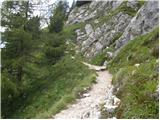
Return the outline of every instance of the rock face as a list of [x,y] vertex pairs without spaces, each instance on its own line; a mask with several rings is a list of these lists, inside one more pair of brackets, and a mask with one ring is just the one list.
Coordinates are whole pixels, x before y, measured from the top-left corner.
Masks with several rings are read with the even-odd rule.
[[90,58],[94,57],[95,56],[106,49],[107,46],[115,48],[118,51],[123,45],[127,44],[129,40],[133,40],[137,36],[145,34],[153,29],[157,26],[158,26],[158,10],[159,12],[158,5],[158,0],[156,1],[147,1],[143,3],[142,1],[132,0],[133,1],[128,0],[130,1],[94,1],[90,3],[83,5],[79,7],[75,7],[71,12],[68,18],[67,24],[77,24],[82,22],[86,25],[80,29],[75,30],[77,37],[76,41],[79,47],[80,52],[82,52],[85,57]]
[[101,52],[107,46],[113,43],[113,41],[114,37],[120,34],[124,31],[124,29],[129,23],[131,19],[131,17],[127,14],[120,12],[106,23],[102,23],[104,24],[98,26],[98,27],[94,29],[94,27],[90,24],[86,24],[83,34],[79,35],[80,31],[82,33],[81,29],[77,35],[77,44],[78,42],[81,50],[81,52],[83,52],[86,57],[92,57]]
[[75,7],[71,12],[68,18],[68,19],[67,23],[70,24],[78,23],[80,22],[84,22],[88,20],[93,19],[100,13],[104,12],[104,10],[107,14],[107,11],[116,9],[122,2],[123,1],[102,1],[96,2],[98,1],[95,1],[91,2],[91,4],[84,4],[83,6],[79,7]]
[[144,6],[140,9],[136,15],[130,22],[130,23],[125,30],[123,34],[116,42],[116,49],[117,49],[126,44],[129,40],[133,40],[136,37],[140,35],[142,35],[148,32],[149,32],[158,25],[159,18],[158,17],[159,12],[158,12],[159,10],[158,5],[158,1],[150,1],[146,2]]

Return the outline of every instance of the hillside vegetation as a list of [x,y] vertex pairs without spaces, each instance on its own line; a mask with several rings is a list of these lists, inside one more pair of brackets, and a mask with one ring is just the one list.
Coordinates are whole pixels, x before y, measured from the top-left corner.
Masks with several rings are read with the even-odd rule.
[[[59,0],[55,2],[51,9],[49,19],[48,26],[44,28],[41,27],[41,22],[45,19],[38,16],[34,16],[35,6],[31,1],[6,1],[1,4],[1,26],[7,28],[1,33],[3,46],[2,50],[1,81],[1,118],[5,119],[34,118],[38,119],[47,118],[52,118],[58,113],[67,108],[69,104],[74,104],[77,98],[83,99],[84,106],[91,106],[83,109],[83,106],[79,105],[83,110],[82,118],[90,118],[91,113],[98,118],[109,118],[128,119],[143,118],[158,119],[159,117],[159,56],[159,41],[158,14],[158,9],[157,5],[158,1],[106,1],[108,2],[100,1],[83,1],[73,2],[72,8],[69,8],[67,1]],[[103,101],[102,105],[100,99],[94,101],[99,90],[103,93]],[[99,89],[94,88],[94,94],[90,95],[89,91],[93,84],[98,85]],[[86,65],[92,66],[94,70],[89,69]],[[98,79],[102,81],[99,86]],[[87,97],[89,102],[87,103],[85,97]],[[109,80],[109,83],[103,83]],[[39,4],[43,4],[42,0]],[[87,92],[86,96],[83,95]],[[90,98],[95,102],[93,103]],[[92,112],[92,110],[97,112]]]
[[49,66],[45,68],[39,68],[42,70],[38,70],[41,72],[41,78],[35,83],[34,87],[38,87],[25,99],[25,104],[20,107],[19,109],[15,110],[13,114],[12,113],[11,118],[49,118],[56,113],[65,108],[68,103],[74,102],[75,98],[79,97],[78,94],[79,92],[83,91],[83,88],[89,87],[94,81],[96,77],[96,76],[93,71],[90,70],[80,62],[81,61],[71,59],[71,56],[67,55],[64,57],[58,62],[54,65],[50,67]]
[[[29,2],[21,2],[5,1],[2,6],[3,13],[2,14],[2,26],[5,26],[9,28],[3,33],[3,42],[8,42],[2,50],[2,114],[2,118],[51,118],[55,114],[66,107],[68,103],[74,102],[75,99],[79,97],[79,93],[85,89],[83,88],[90,87],[94,82],[95,84],[96,75],[94,71],[90,70],[86,66],[81,63],[83,59],[81,55],[75,53],[75,45],[76,44],[72,43],[75,37],[74,30],[80,27],[80,24],[72,27],[67,27],[63,28],[63,25],[66,19],[66,10],[67,3],[61,1],[57,2],[56,6],[50,19],[50,23],[48,27],[40,30],[40,19],[38,16],[31,18],[27,15],[23,17],[24,13],[29,12],[32,10]],[[15,12],[11,11],[9,15],[4,13],[7,11],[15,10],[14,6],[21,7]],[[12,22],[7,23],[5,17]],[[20,14],[19,18],[16,16]]]
[[112,81],[115,86],[115,94],[121,99],[121,103],[117,110],[116,114],[117,118],[158,118],[159,116],[159,107],[158,92],[155,91],[158,89],[159,65],[158,66],[159,51],[159,28],[156,28],[156,29],[149,33],[145,35],[135,38],[135,40],[131,41],[119,51],[118,55],[112,60],[108,67],[108,68],[114,76]]

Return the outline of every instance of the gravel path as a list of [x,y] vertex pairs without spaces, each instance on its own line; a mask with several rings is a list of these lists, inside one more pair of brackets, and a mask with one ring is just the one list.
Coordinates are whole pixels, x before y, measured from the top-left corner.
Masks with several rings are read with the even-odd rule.
[[[60,119],[65,119],[74,118],[78,119],[91,118],[100,118],[100,104],[104,103],[106,98],[107,91],[111,91],[109,90],[112,89],[111,80],[112,80],[112,76],[108,71],[104,70],[104,67],[100,66],[96,66],[88,64],[89,63],[83,63],[86,65],[91,69],[95,69],[96,70],[98,75],[97,78],[97,83],[92,86],[91,90],[87,93],[84,94],[85,97],[83,98],[77,99],[75,103],[71,105],[68,105],[67,109],[63,110],[59,113],[54,116],[53,118]],[[104,71],[101,71],[102,70]]]

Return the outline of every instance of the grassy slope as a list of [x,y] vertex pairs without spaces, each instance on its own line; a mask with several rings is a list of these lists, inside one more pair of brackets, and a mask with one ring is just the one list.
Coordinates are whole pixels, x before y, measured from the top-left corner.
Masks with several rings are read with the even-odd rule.
[[[56,64],[50,68],[49,69],[50,72],[48,72],[49,75],[40,80],[38,84],[41,84],[37,89],[28,99],[25,103],[25,105],[16,111],[15,112],[11,117],[12,118],[46,118],[50,117],[61,110],[61,109],[65,108],[68,103],[73,102],[76,97],[78,92],[82,91],[84,87],[90,86],[94,81],[96,77],[95,73],[79,62],[81,61],[71,59],[69,55],[66,55],[65,57]],[[44,84],[42,86],[41,82],[42,83]]]
[[[29,66],[34,70],[32,71],[36,71],[35,78],[34,82],[31,87],[33,87],[30,92],[31,94],[27,97],[26,98],[23,104],[24,105],[21,105],[19,109],[16,109],[14,113],[9,116],[9,118],[52,118],[50,117],[66,107],[68,103],[74,102],[75,98],[77,98],[79,92],[83,91],[83,88],[91,86],[92,83],[95,83],[96,75],[95,71],[90,70],[84,65],[81,62],[83,58],[79,55],[75,54],[73,39],[75,39],[75,37],[74,30],[83,27],[83,24],[79,23],[81,24],[70,25],[72,26],[66,26],[63,31],[63,35],[64,35],[66,39],[70,39],[70,44],[66,46],[66,50],[67,52],[63,58],[54,65],[52,66],[36,66],[34,63],[33,66]],[[75,56],[75,59],[72,59],[71,56]]]
[[[158,105],[158,101],[154,96],[158,83],[158,63],[157,61],[159,56],[158,55],[159,51],[158,47],[159,43],[159,32],[158,28],[154,30],[154,31],[142,36],[137,37],[135,40],[129,42],[126,46],[121,49],[119,53],[112,61],[109,67],[109,69],[113,74],[113,84],[118,88],[119,86],[119,91],[114,93],[121,99],[121,103],[117,110],[117,118],[158,118],[158,112],[159,114]],[[140,66],[136,68],[135,64],[140,64]]]

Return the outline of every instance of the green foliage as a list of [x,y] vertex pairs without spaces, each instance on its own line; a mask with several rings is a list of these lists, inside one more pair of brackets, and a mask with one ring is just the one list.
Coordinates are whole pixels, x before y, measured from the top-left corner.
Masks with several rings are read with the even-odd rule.
[[[155,29],[154,31],[146,35],[137,37],[135,40],[129,42],[126,46],[122,48],[118,55],[113,59],[110,65],[111,65],[110,69],[112,72],[116,72],[117,70],[117,68],[119,68],[130,65],[133,65],[137,63],[141,63],[146,62],[151,59],[155,58],[152,54],[151,56],[150,50],[155,47],[155,46],[158,42],[158,29]],[[157,43],[155,44],[152,43]],[[116,70],[113,69],[115,68]]]
[[102,66],[104,62],[106,59],[106,54],[104,53],[100,54],[99,54],[94,57],[91,61],[92,64]]
[[102,66],[105,61],[105,60],[109,61],[112,59],[108,56],[107,55],[106,53],[109,52],[113,52],[114,50],[114,48],[112,47],[108,47],[110,48],[105,48],[102,52],[98,54],[89,61],[91,64]]
[[[134,71],[132,68],[132,71],[126,68],[127,69],[123,72],[123,76],[121,78],[121,84],[120,91],[118,91],[117,95],[121,98],[122,102],[120,106],[117,111],[119,113],[117,117],[120,118],[158,118],[158,101],[153,97],[152,96],[157,88],[158,82],[158,72],[157,74],[154,70],[157,65],[156,66],[155,61],[151,61],[153,62],[143,64],[138,68],[134,68]],[[126,72],[130,74],[128,74],[124,73]],[[119,112],[124,111],[121,113]]]
[[47,37],[45,42],[46,42],[44,47],[45,51],[44,50],[45,54],[45,58],[47,62],[47,63],[51,64],[55,64],[64,54],[65,47],[64,44],[65,44],[64,40],[65,42],[64,38],[65,39],[62,35],[58,34],[47,34]]
[[[83,91],[84,87],[87,87],[94,83],[96,78],[95,73],[87,67],[81,63],[82,59],[80,55],[75,53],[74,49],[75,45],[70,40],[70,44],[66,44],[66,39],[74,39],[75,36],[74,31],[75,29],[83,27],[82,23],[71,26],[67,26],[62,31],[63,25],[64,20],[65,22],[66,16],[67,4],[64,2],[59,2],[57,6],[54,11],[49,27],[44,30],[40,30],[40,22],[38,17],[32,17],[26,14],[29,10],[28,2],[23,2],[22,6],[18,6],[20,2],[9,2],[4,3],[4,10],[2,17],[3,26],[8,27],[4,34],[3,38],[3,42],[7,42],[5,48],[3,48],[2,61],[2,118],[48,118],[55,114],[64,108],[70,103],[73,102],[78,95],[79,92]],[[70,59],[73,55],[76,59]],[[14,10],[15,5],[18,9]],[[4,14],[8,12],[9,14]],[[64,53],[67,51],[69,53]]]
[[2,117],[7,115],[6,112],[7,111],[9,111],[8,105],[9,107],[10,103],[13,99],[14,98],[18,96],[19,94],[19,90],[16,83],[15,84],[14,80],[10,80],[12,79],[7,76],[9,76],[7,72],[3,72],[2,74],[1,83],[1,97],[2,95],[1,100],[1,106],[3,109],[1,115],[2,113]]
[[32,34],[32,39],[36,40],[34,39],[40,39],[40,32],[41,34],[40,29],[40,19],[37,15],[36,17],[31,18],[27,23],[25,26],[25,30],[31,33],[29,34]]
[[30,17],[28,13],[31,13],[29,3],[28,1],[18,2],[20,1],[4,1],[2,5],[2,26],[4,26],[7,28],[3,34],[3,42],[6,42],[5,46],[2,50],[2,103],[2,117],[5,118],[16,109],[18,105],[15,103],[22,103],[22,101],[18,101],[23,95],[25,90],[28,86],[23,84],[28,82],[29,80],[24,79],[25,77],[29,78],[28,74],[32,72],[28,69],[28,64],[33,61],[32,55],[35,48],[36,41],[39,30],[40,26],[38,17],[34,18]]
[[[153,118],[158,118],[158,107],[158,100],[154,97],[153,97],[157,88],[158,82],[158,74],[159,74],[157,70],[158,64],[156,61],[157,57],[157,54],[156,56],[150,52],[158,43],[158,41],[159,35],[158,37],[159,31],[157,27],[156,29],[149,33],[145,35],[135,38],[135,40],[131,41],[125,46],[121,49],[118,55],[114,58],[110,64],[109,69],[113,74],[113,83],[119,90],[114,93],[121,99],[121,103],[117,110],[116,114],[117,118],[128,118],[132,119],[137,118]],[[136,63],[141,64],[137,67],[133,65],[138,64]]]
[[121,37],[123,33],[119,32],[116,34],[115,34],[112,40],[112,43],[110,44],[114,44],[116,40],[117,40]]
[[[130,71],[134,71],[135,67],[133,66],[128,66],[126,67],[120,68],[118,72],[113,76],[112,83],[114,84],[119,83],[117,84],[122,84],[124,80],[126,83],[128,81],[128,76],[132,75]],[[127,78],[125,78],[126,76]]]
[[75,36],[75,30],[78,29],[84,28],[85,24],[86,23],[76,23],[78,24],[73,24],[65,26],[63,30],[63,33],[66,39],[70,39],[75,40],[76,38],[75,39],[76,34]]
[[134,16],[136,16],[134,15],[138,12],[137,11],[130,7],[127,7],[126,5],[122,5],[116,10],[117,14],[118,12],[122,12],[127,14],[133,17]]
[[57,7],[53,10],[53,14],[50,18],[49,32],[51,33],[55,32],[58,33],[58,32],[62,31],[64,22],[67,16],[66,15],[68,7],[68,3],[65,1],[59,1],[56,6]]
[[139,8],[144,5],[146,1],[144,0],[140,0],[138,1],[139,5]]
[[79,92],[83,90],[84,87],[87,87],[91,85],[95,78],[95,73],[91,70],[90,70],[78,60],[72,60],[69,54],[50,68],[47,68],[49,73],[49,75],[47,74],[42,77],[40,84],[37,80],[36,85],[38,86],[39,83],[39,87],[34,91],[32,95],[29,96],[27,101],[26,101],[24,106],[15,111],[15,113],[10,117],[15,118],[46,118],[50,117],[58,112],[62,109],[66,107],[66,105],[74,100]]

